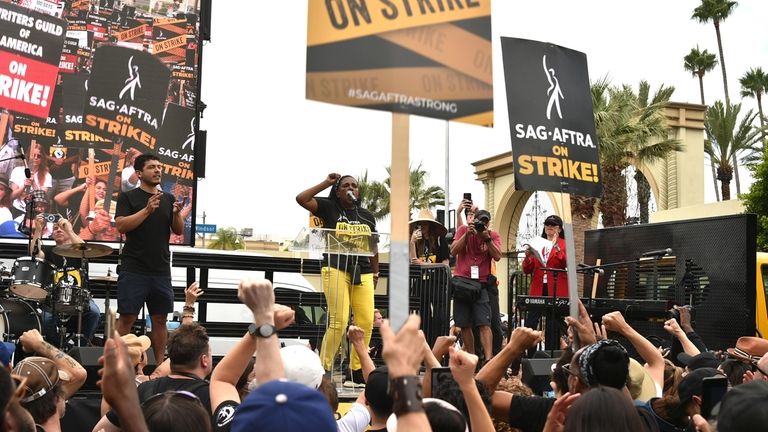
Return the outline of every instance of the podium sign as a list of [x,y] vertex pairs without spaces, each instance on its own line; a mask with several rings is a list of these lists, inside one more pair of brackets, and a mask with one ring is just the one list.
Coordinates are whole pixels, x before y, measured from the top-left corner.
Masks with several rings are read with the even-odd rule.
[[308,227],[302,229],[296,237],[290,250],[296,252],[306,252],[313,256],[324,254],[334,254],[364,256],[371,257],[377,252],[382,252],[382,247],[387,248],[389,244],[389,234],[373,232],[361,232],[353,230],[345,230]]

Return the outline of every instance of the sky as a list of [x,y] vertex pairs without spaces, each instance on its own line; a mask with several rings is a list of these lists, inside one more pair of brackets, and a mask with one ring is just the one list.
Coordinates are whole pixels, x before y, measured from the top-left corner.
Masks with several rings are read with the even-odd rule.
[[[322,181],[331,172],[359,175],[367,171],[369,180],[384,181],[391,158],[391,113],[348,107],[305,100],[307,2],[303,0],[263,1],[230,0],[215,3],[212,10],[211,41],[204,46],[201,100],[207,105],[200,127],[207,132],[206,178],[199,181],[196,216],[199,223],[215,224],[219,227],[253,228],[254,238],[280,240],[293,238],[308,222],[308,213],[294,202],[296,194]],[[545,41],[584,52],[587,56],[591,81],[607,76],[615,84],[636,84],[645,78],[655,90],[662,84],[676,87],[672,101],[700,103],[699,82],[683,69],[683,58],[695,45],[717,54],[717,43],[713,24],[701,24],[689,18],[700,0],[654,0],[632,1],[600,0],[494,0],[492,6],[494,101],[495,127],[488,128],[421,117],[410,116],[410,161],[413,166],[420,164],[429,174],[428,182],[445,188],[446,170],[446,144],[448,140],[449,198],[454,209],[465,191],[471,193],[475,202],[484,202],[483,184],[476,180],[470,163],[511,150],[500,42],[502,36]],[[761,0],[741,0],[732,15],[720,25],[731,101],[739,100],[739,78],[752,66],[768,70],[768,36],[763,23],[768,14],[768,2]],[[720,65],[704,78],[706,102],[724,99]],[[704,179],[706,202],[715,202],[711,177]],[[748,171],[742,170],[742,192],[747,191]],[[757,109],[754,99],[744,99],[744,107]],[[386,222],[378,226],[381,233],[390,231]]]

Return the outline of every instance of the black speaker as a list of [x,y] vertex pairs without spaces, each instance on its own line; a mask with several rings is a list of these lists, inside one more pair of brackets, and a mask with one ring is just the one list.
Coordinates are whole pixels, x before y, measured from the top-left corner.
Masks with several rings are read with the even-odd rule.
[[[95,383],[99,380],[98,371],[101,367],[98,362],[99,357],[103,355],[103,347],[73,347],[68,353],[73,359],[83,366],[87,373],[87,378],[80,390],[89,391],[98,391],[100,390]],[[152,349],[148,349],[145,353],[147,357],[147,365],[144,370],[145,374],[150,374],[156,367],[156,363],[154,353]]]
[[202,0],[200,6],[199,14],[200,16],[200,39],[206,41],[210,41],[211,23],[211,0]]
[[549,384],[553,364],[557,363],[557,358],[535,358],[531,359],[525,358],[522,361],[522,381],[531,388],[536,395],[541,395],[543,392],[552,390]]
[[194,166],[195,174],[197,178],[205,178],[205,172],[207,140],[207,131],[203,130],[198,130],[195,141],[194,158]]

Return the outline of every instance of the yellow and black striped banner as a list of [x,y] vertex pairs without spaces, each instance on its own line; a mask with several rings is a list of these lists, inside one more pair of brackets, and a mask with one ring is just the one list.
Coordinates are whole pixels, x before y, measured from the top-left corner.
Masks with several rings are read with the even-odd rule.
[[337,104],[413,114],[488,126],[493,124],[492,62],[490,0],[438,0],[427,2],[399,2],[388,0],[308,0],[308,36],[306,94],[307,99]]

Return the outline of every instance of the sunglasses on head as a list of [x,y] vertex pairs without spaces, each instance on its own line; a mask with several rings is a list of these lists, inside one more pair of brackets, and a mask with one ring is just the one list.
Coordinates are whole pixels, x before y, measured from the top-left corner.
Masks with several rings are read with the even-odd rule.
[[565,363],[567,364],[563,364],[561,367],[566,373],[575,377],[578,377],[577,372],[571,369],[571,364],[569,363]]
[[154,400],[162,398],[168,398],[170,399],[178,397],[185,399],[191,400],[195,401],[202,406],[203,405],[199,398],[194,394],[188,391],[182,390],[177,390],[175,391],[168,391],[156,394],[150,397],[144,401],[141,405],[142,408],[144,408],[148,405]]

